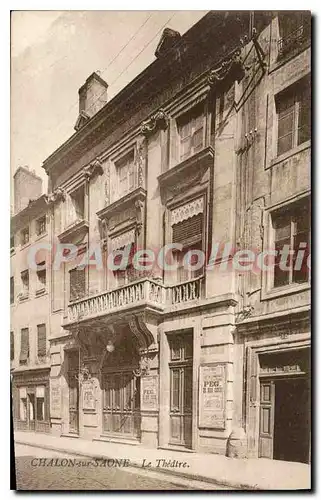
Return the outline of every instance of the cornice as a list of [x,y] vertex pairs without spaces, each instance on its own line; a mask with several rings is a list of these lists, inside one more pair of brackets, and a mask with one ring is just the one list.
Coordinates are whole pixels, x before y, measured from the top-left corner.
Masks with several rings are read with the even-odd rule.
[[169,118],[168,116],[162,108],[155,113],[147,120],[142,122],[140,129],[140,133],[146,137],[147,137],[159,129],[163,130],[167,129]]
[[187,159],[179,163],[175,166],[159,176],[158,175],[158,180],[161,187],[163,189],[169,188],[171,190],[182,190],[182,182],[186,181],[186,177],[191,174],[193,178],[195,177],[195,182],[199,179],[208,168],[213,164],[214,156],[214,150],[212,146],[209,146]]
[[63,243],[66,242],[70,242],[72,238],[74,238],[78,236],[87,234],[89,228],[89,224],[88,221],[84,220],[79,220],[81,221],[77,221],[58,235],[59,240]]
[[311,312],[310,308],[300,308],[297,310],[292,310],[276,313],[267,317],[263,316],[259,317],[251,317],[235,325],[238,332],[243,335],[261,334],[273,331],[277,332],[281,334],[285,332],[288,333],[295,329],[296,331],[309,326],[311,322]]
[[[73,159],[81,155],[81,151],[86,147],[85,142],[93,144],[100,135],[106,133],[106,124],[115,128],[119,127],[127,119],[123,109],[128,109],[128,101],[139,104],[143,95],[145,100],[148,95],[156,95],[156,88],[160,81],[179,75],[184,76],[184,62],[198,62],[200,48],[204,48],[201,54],[208,54],[208,57],[219,58],[226,45],[230,45],[243,34],[248,25],[248,13],[241,14],[232,12],[221,14],[217,12],[210,12],[188,30],[180,39],[175,50],[169,52],[165,58],[155,60],[90,119],[84,125],[79,131],[74,134],[45,160],[42,165],[48,174],[59,163],[68,169],[69,156],[72,152]],[[209,43],[216,31],[218,33],[217,38],[218,45]],[[207,61],[207,57],[203,56],[202,60]],[[131,106],[132,111],[135,106]]]
[[146,199],[147,194],[145,189],[139,187],[133,191],[129,193],[125,196],[105,207],[96,213],[100,220],[108,219],[114,214],[123,210],[130,205],[136,206],[137,203],[142,202]]

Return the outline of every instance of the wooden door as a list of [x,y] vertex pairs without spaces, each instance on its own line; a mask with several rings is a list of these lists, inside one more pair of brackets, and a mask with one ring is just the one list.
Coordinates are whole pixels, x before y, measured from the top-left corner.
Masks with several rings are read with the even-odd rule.
[[105,433],[120,434],[138,438],[140,434],[140,379],[134,375],[132,370],[128,371],[124,370],[123,371],[106,373],[104,375],[104,394],[103,417],[103,429]]
[[259,457],[269,458],[273,459],[273,450],[274,428],[275,399],[275,386],[274,381],[261,381],[260,386],[260,417],[259,440]]
[[69,372],[69,432],[74,433],[79,433],[79,383],[77,378],[77,374],[74,372]]
[[35,431],[36,427],[35,425],[36,419],[36,399],[34,390],[30,389],[32,390],[28,390],[27,412],[27,422],[28,422],[27,426],[30,431]]
[[79,373],[79,351],[71,351],[68,355],[68,374],[69,396],[69,432],[79,434],[79,379],[78,381]]
[[169,340],[171,354],[169,367],[170,371],[170,444],[176,444],[187,447],[191,447],[192,443],[192,387],[193,378],[192,374],[193,346],[193,339],[191,334],[173,335]]

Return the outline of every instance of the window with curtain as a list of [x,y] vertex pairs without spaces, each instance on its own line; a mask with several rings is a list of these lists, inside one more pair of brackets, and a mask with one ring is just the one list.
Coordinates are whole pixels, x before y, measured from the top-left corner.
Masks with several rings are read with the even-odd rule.
[[196,269],[198,262],[197,254],[188,254],[194,250],[203,252],[203,227],[204,223],[203,204],[202,197],[172,211],[172,243],[178,243],[183,245],[183,251],[174,251],[174,255],[177,263],[177,278],[178,282],[184,282],[198,277],[203,274],[203,267]]
[[69,271],[70,285],[70,301],[74,301],[83,298],[86,294],[86,274],[85,276],[86,269],[78,269],[76,268]]
[[278,133],[277,154],[280,155],[305,142],[311,138],[311,82],[310,78],[305,78],[297,84],[282,92],[276,96],[276,105],[278,120]]
[[179,153],[180,161],[183,161],[204,148],[205,136],[205,125],[204,104],[202,104],[194,107],[193,109],[177,119],[177,125],[179,137]]
[[21,329],[21,337],[20,356],[20,364],[25,364],[28,362],[29,356],[29,330],[28,328],[25,328]]
[[117,179],[118,179],[118,196],[121,197],[128,193],[134,189],[134,151],[127,154],[122,158],[115,163]]
[[278,15],[279,32],[280,38],[278,42],[278,47],[279,57],[283,57],[302,46],[305,41],[311,38],[311,15],[309,12],[297,11],[289,11],[287,12],[280,12]]
[[[275,249],[279,255],[275,258],[274,277],[274,287],[279,287],[289,285],[295,283],[303,283],[309,281],[309,269],[307,264],[307,260],[310,253],[310,228],[311,224],[310,217],[310,209],[309,200],[304,201],[287,208],[272,215],[272,222],[274,230],[274,240]],[[286,245],[293,251],[293,255],[288,257],[286,264],[287,270],[280,269],[280,260],[281,262],[280,252],[285,246]]]
[[45,357],[46,355],[46,325],[44,324],[39,324],[41,325],[37,325],[37,353],[38,357]]

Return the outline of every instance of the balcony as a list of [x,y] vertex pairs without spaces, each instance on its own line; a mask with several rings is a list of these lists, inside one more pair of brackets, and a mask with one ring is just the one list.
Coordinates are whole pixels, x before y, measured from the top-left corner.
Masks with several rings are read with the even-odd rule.
[[110,291],[106,291],[100,294],[85,298],[69,304],[68,309],[68,315],[66,319],[65,325],[105,315],[121,313],[130,309],[148,309],[155,312],[161,313],[175,306],[182,305],[202,298],[202,286],[203,276],[193,280],[175,285],[165,286],[150,279],[144,279]]
[[280,59],[285,57],[289,54],[294,53],[300,51],[302,47],[309,43],[311,37],[310,30],[307,25],[303,24],[296,29],[297,30],[292,31],[289,35],[278,40],[278,58]]

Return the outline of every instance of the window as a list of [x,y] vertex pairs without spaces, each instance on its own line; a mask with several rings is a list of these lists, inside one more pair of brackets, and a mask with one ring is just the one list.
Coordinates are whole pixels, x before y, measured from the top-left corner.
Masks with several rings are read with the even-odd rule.
[[23,246],[29,243],[29,228],[26,228],[21,231],[21,246]]
[[44,216],[37,219],[36,224],[36,232],[38,236],[39,236],[45,233],[46,231],[46,216]]
[[[199,251],[203,256],[203,226],[204,222],[203,211],[203,198],[199,198],[187,204],[172,211],[172,242],[182,244],[184,249],[181,251],[174,251],[174,255],[177,263],[177,278],[178,282],[185,282],[203,275],[203,263],[197,259],[203,258],[198,255]],[[191,251],[196,251],[191,254],[187,255]]]
[[[116,280],[118,288],[119,287],[123,286],[135,280],[136,276],[135,270],[132,264],[132,259],[135,253],[135,245],[131,244],[130,247],[128,262],[128,265],[126,269],[118,270],[114,271],[114,276]],[[114,259],[114,265],[120,265],[121,261],[121,255],[116,255]],[[125,247],[123,247],[118,250],[125,250]]]
[[45,404],[44,406],[45,398],[45,387],[43,386],[39,386],[37,387],[36,388],[36,417],[37,421],[44,421],[45,419]]
[[278,42],[278,48],[279,56],[282,57],[292,52],[297,49],[310,37],[311,25],[311,14],[300,11],[295,12],[279,13],[278,17],[280,38]]
[[[274,276],[274,287],[278,287],[296,283],[301,283],[308,282],[309,278],[309,271],[307,259],[310,253],[310,209],[309,204],[305,201],[273,215],[272,220],[274,229],[275,241],[275,249],[278,253],[275,259]],[[282,263],[281,267],[285,267],[287,269],[280,269],[281,256],[280,252],[286,245],[293,253],[293,255],[289,255],[286,263]]]
[[38,357],[45,357],[46,355],[46,325],[44,324],[39,324],[41,325],[37,325],[37,353]]
[[74,220],[80,220],[84,219],[84,200],[85,196],[84,185],[83,185],[73,192],[70,196],[72,204],[74,217]]
[[65,217],[65,224],[67,227],[80,221],[84,220],[85,216],[85,186],[81,185],[80,187],[71,192],[67,198]]
[[85,268],[83,269],[79,269],[75,268],[75,269],[69,271],[70,281],[70,301],[74,301],[80,299],[84,297],[86,292],[86,285]]
[[204,105],[195,107],[191,112],[184,115],[177,120],[178,131],[179,135],[180,161],[183,161],[197,152],[203,149],[204,145],[204,134],[205,130],[204,123]]
[[21,273],[21,279],[23,291],[24,296],[25,295],[29,293],[29,272],[30,271],[26,270]]
[[27,393],[26,388],[22,388],[22,386],[19,390],[19,398],[20,402],[19,409],[19,417],[21,421],[26,421],[27,419]]
[[10,333],[10,360],[13,361],[14,359],[14,333],[12,330]]
[[[37,272],[38,286],[38,290],[43,290],[46,286],[46,269],[43,269],[38,271]],[[45,261],[40,263],[39,262],[38,266],[43,266],[45,265]]]
[[118,180],[118,193],[120,197],[124,196],[126,194],[131,191],[134,187],[134,153],[132,150],[131,152],[115,163]]
[[20,364],[26,364],[28,360],[29,356],[29,329],[24,327],[21,331],[21,339],[20,358]]
[[288,89],[277,96],[278,132],[277,154],[280,155],[293,148],[309,140],[311,136],[311,85],[310,78],[304,80],[298,85],[292,86]]
[[11,277],[10,280],[10,304],[13,304],[14,302],[14,296],[15,298],[14,289],[14,277]]

